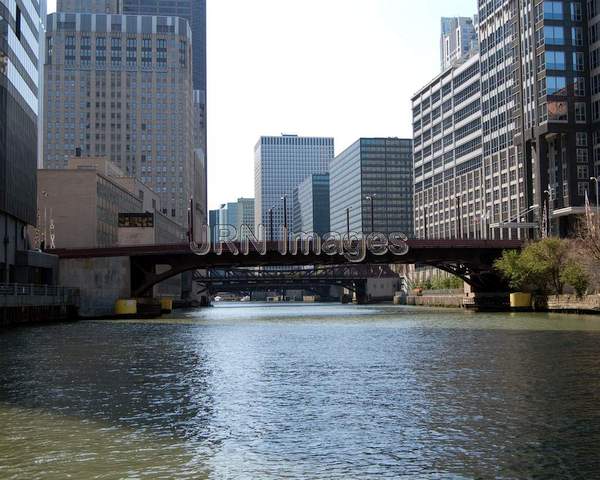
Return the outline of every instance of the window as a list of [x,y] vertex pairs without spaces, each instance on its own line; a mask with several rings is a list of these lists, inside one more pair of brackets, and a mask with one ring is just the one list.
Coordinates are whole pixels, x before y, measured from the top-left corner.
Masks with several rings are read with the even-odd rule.
[[551,101],[547,103],[548,121],[567,121],[568,117],[568,109],[567,102]]
[[547,20],[562,20],[563,14],[562,2],[550,1],[544,1],[544,18]]
[[574,92],[575,96],[583,97],[586,93],[585,86],[585,79],[580,77],[574,79]]
[[556,70],[565,70],[566,66],[565,57],[565,53],[558,51],[545,51],[545,61],[547,69]]
[[566,95],[566,77],[560,77],[548,76],[546,79],[546,89],[548,95]]
[[589,180],[590,176],[589,173],[589,169],[587,165],[577,165],[577,176],[578,180]]
[[585,148],[577,148],[576,151],[576,159],[577,163],[583,163],[587,164],[588,162],[588,150]]
[[563,5],[562,1],[544,1],[544,18],[550,20],[559,20],[563,19]]
[[584,71],[585,66],[584,53],[582,52],[573,52],[573,70],[576,71]]
[[586,182],[579,182],[578,185],[578,195],[581,196],[585,196],[588,189],[588,183]]
[[577,46],[583,46],[583,31],[581,27],[572,27],[571,31],[572,41],[572,45]]
[[588,145],[588,137],[587,132],[576,132],[576,143],[577,147],[587,147]]
[[571,2],[570,4],[571,16],[571,20],[576,21],[582,21],[582,8],[580,3],[578,2]]
[[585,123],[586,121],[586,104],[582,102],[578,102],[576,103],[575,104],[575,118],[576,122],[581,122]]
[[553,26],[545,26],[543,30],[543,36],[547,45],[564,45],[565,43],[564,31],[563,27]]
[[21,38],[21,11],[19,7],[17,5],[16,9],[15,28],[15,35],[20,42]]

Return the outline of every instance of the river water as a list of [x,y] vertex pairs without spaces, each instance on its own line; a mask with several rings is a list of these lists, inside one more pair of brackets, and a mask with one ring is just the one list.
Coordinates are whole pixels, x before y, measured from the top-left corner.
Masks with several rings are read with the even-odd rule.
[[0,333],[0,479],[35,479],[94,478],[327,479],[414,478],[422,479],[552,478],[600,478],[600,317],[530,314],[471,314],[460,311],[384,306],[222,304],[217,307],[146,321],[96,321],[12,329]]

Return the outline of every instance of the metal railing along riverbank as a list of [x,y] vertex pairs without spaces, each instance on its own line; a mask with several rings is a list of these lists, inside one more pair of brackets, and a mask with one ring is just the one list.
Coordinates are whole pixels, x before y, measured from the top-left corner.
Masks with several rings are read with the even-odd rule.
[[0,283],[0,307],[29,306],[46,306],[63,305],[74,306],[79,304],[79,289],[52,285],[18,284],[4,284]]

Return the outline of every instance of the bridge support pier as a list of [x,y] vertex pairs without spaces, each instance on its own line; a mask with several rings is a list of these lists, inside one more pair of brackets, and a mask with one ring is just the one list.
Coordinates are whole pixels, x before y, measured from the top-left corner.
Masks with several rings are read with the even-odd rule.
[[355,294],[356,304],[360,305],[364,305],[368,303],[367,286],[366,282],[355,282]]
[[486,277],[486,282],[482,282],[480,286],[477,281],[475,286],[465,283],[463,306],[467,309],[477,311],[507,311],[510,307],[510,296],[508,286],[498,277],[493,278],[488,274]]

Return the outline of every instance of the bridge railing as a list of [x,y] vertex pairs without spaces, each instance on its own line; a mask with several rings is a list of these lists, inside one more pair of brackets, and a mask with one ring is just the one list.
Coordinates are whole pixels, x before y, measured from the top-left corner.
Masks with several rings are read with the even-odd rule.
[[58,305],[77,305],[79,302],[79,289],[67,287],[51,285],[26,284],[12,283],[8,284],[0,283],[0,306],[33,305],[41,305],[45,304]]

